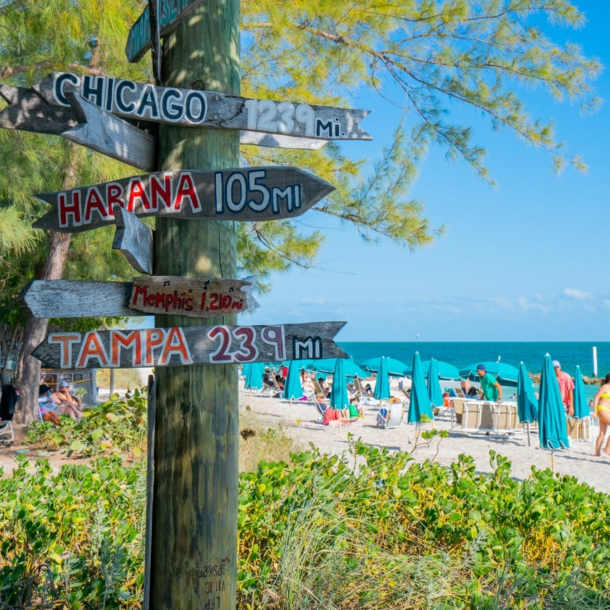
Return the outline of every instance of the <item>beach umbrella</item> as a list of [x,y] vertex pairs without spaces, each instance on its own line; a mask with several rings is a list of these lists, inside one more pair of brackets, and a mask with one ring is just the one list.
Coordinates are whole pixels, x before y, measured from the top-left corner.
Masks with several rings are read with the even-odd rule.
[[531,446],[530,437],[530,424],[538,419],[538,401],[535,396],[531,379],[523,362],[521,361],[519,371],[518,388],[517,395],[519,420],[527,425],[528,442],[528,446]]
[[338,358],[333,373],[333,382],[330,397],[330,407],[333,409],[341,410],[349,408],[349,402],[346,378],[345,369],[345,359]]
[[[455,380],[460,379],[460,373],[457,367],[448,363],[440,361],[436,361],[438,369],[438,377],[442,380]],[[430,365],[430,360],[426,361],[422,361],[422,367],[425,377],[428,377]],[[408,376],[412,376],[412,370],[410,368],[405,371]]]
[[413,359],[411,396],[408,417],[408,423],[420,423],[422,415],[427,415],[430,419],[434,419],[434,417],[427,390],[419,353],[415,352]]
[[386,400],[391,397],[390,390],[388,367],[388,358],[382,358],[380,362],[380,367],[377,375],[375,389],[373,395],[374,398],[378,400]]
[[[386,358],[386,362],[388,373],[389,375],[398,376],[403,376],[407,368],[408,368],[406,364],[398,360],[391,358]],[[371,358],[361,363],[360,367],[367,371],[378,372],[380,368],[381,358]]]
[[467,378],[474,381],[478,381],[479,377],[477,373],[477,366],[481,364],[485,365],[487,373],[491,374],[501,385],[517,387],[519,374],[518,369],[511,365],[499,362],[477,362],[464,368],[459,371],[461,377],[465,379]]
[[292,401],[292,399],[300,399],[303,395],[303,391],[301,383],[298,362],[295,361],[290,363],[287,376],[285,382],[283,397],[284,399],[288,399]]
[[[308,369],[327,374],[332,374],[336,366],[336,361],[335,357],[330,359],[324,359],[317,361],[311,361],[307,366]],[[369,375],[359,367],[354,361],[352,355],[348,359],[344,359],[344,363],[345,373],[347,377],[358,377],[364,379]]]
[[263,388],[264,363],[251,363],[244,365],[244,370],[247,366],[249,368],[245,372],[245,389],[255,389],[259,390]]
[[444,401],[443,400],[442,393],[439,381],[438,365],[436,360],[432,359],[429,366],[429,372],[427,381],[428,389],[428,396],[429,396],[431,405],[438,407],[442,406]]
[[584,418],[590,416],[589,408],[586,396],[584,383],[580,369],[578,365],[576,367],[574,397],[574,418]]
[[559,386],[550,355],[546,354],[543,362],[539,394],[539,436],[541,448],[552,450],[552,469],[554,473],[554,451],[570,447],[566,424],[565,411],[561,398]]

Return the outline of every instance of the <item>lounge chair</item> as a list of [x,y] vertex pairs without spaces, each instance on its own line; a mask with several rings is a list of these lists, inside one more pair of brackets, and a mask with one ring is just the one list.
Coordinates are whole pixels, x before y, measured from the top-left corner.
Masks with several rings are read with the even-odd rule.
[[14,432],[11,420],[0,420],[0,443],[9,443],[13,442],[14,438]]
[[588,442],[592,441],[591,430],[591,417],[579,418],[567,417],[567,424],[569,437],[574,440]]
[[381,414],[378,414],[378,420],[383,428],[386,429],[396,428],[400,426],[402,422],[403,414],[403,403],[397,402],[399,403],[394,402],[386,405],[383,407],[389,410],[389,417],[387,421],[382,422],[382,418]]

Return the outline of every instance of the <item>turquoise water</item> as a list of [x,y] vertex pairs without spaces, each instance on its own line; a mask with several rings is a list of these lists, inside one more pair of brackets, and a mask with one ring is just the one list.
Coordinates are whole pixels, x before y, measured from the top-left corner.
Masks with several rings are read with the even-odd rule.
[[[544,355],[548,352],[554,360],[559,360],[563,370],[574,376],[575,366],[580,364],[582,375],[593,376],[592,346],[596,345],[598,354],[598,375],[603,376],[610,371],[610,343],[570,342],[407,342],[386,343],[380,342],[341,342],[341,347],[359,363],[372,357],[389,356],[399,360],[411,367],[414,352],[418,350],[423,361],[432,358],[450,363],[459,368],[485,361],[496,361],[499,357],[502,362],[518,367],[520,362],[524,362],[529,372],[540,373]],[[592,398],[597,390],[596,386],[586,386],[588,398]]]

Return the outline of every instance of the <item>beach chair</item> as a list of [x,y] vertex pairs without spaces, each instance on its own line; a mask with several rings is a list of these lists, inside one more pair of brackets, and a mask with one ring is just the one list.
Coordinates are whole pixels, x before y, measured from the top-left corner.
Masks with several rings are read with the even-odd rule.
[[13,442],[14,438],[14,432],[11,420],[0,420],[0,443],[9,443]]
[[453,427],[462,425],[462,419],[464,411],[464,406],[467,401],[468,403],[470,399],[464,398],[452,398],[453,408]]
[[579,418],[567,417],[567,426],[570,439],[578,441],[590,442],[592,438],[591,433],[591,417]]
[[493,427],[493,433],[497,435],[506,435],[515,434],[518,430],[518,426],[519,422],[517,405],[502,402],[501,404],[489,403],[492,415]]
[[380,408],[386,408],[389,412],[389,417],[387,422],[382,422],[382,416],[380,412],[377,416],[377,420],[381,427],[385,429],[397,428],[401,425],[404,411],[404,404],[396,401],[395,403],[385,404]]

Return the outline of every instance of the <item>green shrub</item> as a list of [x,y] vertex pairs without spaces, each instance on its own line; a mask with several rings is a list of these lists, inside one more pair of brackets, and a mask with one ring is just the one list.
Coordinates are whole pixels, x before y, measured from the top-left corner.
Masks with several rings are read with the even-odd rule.
[[78,423],[67,416],[61,416],[61,426],[56,426],[50,422],[34,422],[28,430],[27,442],[46,449],[63,451],[71,455],[90,456],[123,452],[134,452],[135,457],[140,457],[146,448],[147,428],[147,394],[145,389],[141,390],[136,389],[129,398],[121,399],[116,394],[109,400],[95,407],[85,409],[83,418]]
[[[256,470],[240,477],[238,607],[242,610],[266,607],[278,610],[333,609],[437,609],[462,608],[610,609],[610,497],[578,482],[575,478],[533,469],[531,478],[521,482],[511,478],[508,460],[491,451],[492,475],[477,474],[472,458],[463,455],[447,469],[429,461],[416,465],[408,453],[394,453],[352,442],[352,454],[344,460],[312,451],[293,454],[289,462],[261,462]],[[54,475],[46,462],[40,460],[34,472],[27,472],[25,457],[11,478],[0,478],[0,600],[9,608],[140,608],[142,599],[145,476],[143,459],[127,468],[118,456],[94,460],[91,465],[65,466]]]

